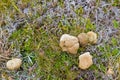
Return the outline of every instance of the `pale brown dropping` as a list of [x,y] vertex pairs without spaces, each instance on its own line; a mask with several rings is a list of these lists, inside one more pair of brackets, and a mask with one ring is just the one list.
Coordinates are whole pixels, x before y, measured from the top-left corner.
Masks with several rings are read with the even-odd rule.
[[13,58],[15,59],[10,60],[6,63],[6,67],[10,70],[15,70],[19,69],[22,63],[22,60],[18,58]]
[[60,39],[60,43],[59,44],[62,49],[62,51],[65,51],[72,54],[76,54],[79,48],[79,45],[78,38],[74,36],[72,36],[68,34],[63,34]]
[[93,64],[92,57],[89,52],[87,52],[85,53],[80,55],[79,58],[79,68],[84,69],[84,70],[87,69]]
[[97,34],[95,32],[91,31],[90,31],[86,34],[88,35],[88,39],[90,44],[96,44],[97,42]]
[[78,36],[78,41],[79,39],[80,46],[85,47],[87,44],[88,46],[88,37],[86,33],[80,33]]
[[107,72],[108,75],[110,75],[114,74],[114,72],[112,68],[109,68]]

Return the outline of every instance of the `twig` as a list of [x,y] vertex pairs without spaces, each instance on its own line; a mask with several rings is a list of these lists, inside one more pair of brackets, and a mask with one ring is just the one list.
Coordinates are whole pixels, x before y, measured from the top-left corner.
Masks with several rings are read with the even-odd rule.
[[10,59],[10,58],[0,55],[0,58]]

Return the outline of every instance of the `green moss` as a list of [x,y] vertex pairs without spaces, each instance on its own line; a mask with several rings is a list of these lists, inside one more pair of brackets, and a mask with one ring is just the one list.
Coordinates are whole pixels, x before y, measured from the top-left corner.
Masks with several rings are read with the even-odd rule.
[[94,31],[96,29],[95,25],[93,25],[91,21],[89,20],[91,19],[85,19],[85,25],[87,33],[89,31]]
[[[19,46],[21,51],[32,51],[34,48],[34,33],[31,27],[28,26],[28,27],[21,29],[20,29],[17,31],[16,31],[10,36],[9,41],[13,41],[15,44],[12,45],[12,47],[16,48],[14,47]],[[17,42],[17,46],[16,44]]]
[[115,28],[119,28],[120,26],[119,25],[120,23],[115,20],[113,20],[113,27]]
[[120,0],[114,0],[113,4],[111,5],[115,6],[120,7],[120,3],[119,5],[120,1]]
[[84,12],[83,8],[82,7],[81,5],[76,11],[75,9],[76,14],[79,14],[77,15],[82,16]]

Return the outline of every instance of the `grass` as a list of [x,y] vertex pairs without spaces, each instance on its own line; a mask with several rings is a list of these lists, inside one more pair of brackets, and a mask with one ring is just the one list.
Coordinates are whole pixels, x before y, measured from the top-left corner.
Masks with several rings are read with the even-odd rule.
[[[23,62],[23,63],[20,69],[16,71],[9,71],[5,66],[6,59],[0,66],[0,70],[1,78],[5,78],[6,80],[10,78],[12,78],[16,80],[25,80],[25,79],[29,80],[33,79],[35,80],[39,79],[44,80],[86,80],[90,79],[91,80],[95,79],[98,80],[103,80],[103,76],[104,77],[106,77],[104,79],[110,79],[110,78],[106,73],[109,67],[112,67],[114,71],[114,75],[112,75],[114,79],[120,79],[120,53],[119,49],[120,49],[119,45],[120,41],[120,30],[119,25],[120,23],[116,20],[111,20],[113,29],[118,30],[117,34],[113,34],[113,36],[111,37],[106,37],[109,32],[107,32],[104,34],[99,34],[99,32],[103,30],[100,25],[98,26],[94,24],[93,23],[93,19],[90,18],[93,16],[86,18],[82,17],[85,13],[82,6],[81,6],[73,11],[76,13],[77,17],[67,17],[66,19],[65,13],[60,16],[60,18],[58,17],[51,17],[51,15],[47,14],[48,9],[47,9],[41,4],[39,7],[36,0],[34,1],[29,2],[28,0],[20,0],[26,3],[23,4],[29,4],[30,14],[26,14],[25,16],[21,9],[18,5],[16,0],[11,2],[8,0],[1,0],[0,3],[0,15],[2,15],[2,19],[5,23],[4,25],[0,24],[2,29],[16,20],[15,16],[19,15],[18,19],[19,17],[20,19],[21,14],[24,15],[25,21],[25,24],[20,24],[21,27],[16,30],[9,36],[7,40],[10,45],[8,46],[12,49],[12,53],[9,57],[11,58],[18,57],[22,58]],[[84,48],[80,47],[78,51],[78,54],[74,55],[72,55],[62,51],[59,45],[59,40],[61,35],[65,33],[67,33],[76,36],[80,33],[83,32],[87,32],[89,31],[94,31],[98,33],[98,37],[100,40],[100,36],[105,36],[106,38],[103,37],[102,41],[95,45],[90,45]],[[93,57],[93,61],[94,63],[89,69],[85,70],[82,70],[78,68],[78,56],[83,53],[89,51]],[[47,16],[43,20],[42,24],[38,24],[37,19],[43,15]],[[60,1],[56,4],[63,8],[65,7],[64,1]],[[40,11],[36,9],[36,14],[33,14],[32,9],[36,8],[36,7],[40,9]],[[113,5],[117,7],[119,6],[115,1],[118,1],[116,0],[114,1]],[[57,26],[51,24],[55,23],[53,22],[57,23]],[[44,1],[47,3],[51,1],[51,0],[47,1]],[[58,23],[54,20],[59,20],[59,22]],[[108,39],[108,41],[107,42],[103,39]],[[10,21],[6,18],[9,17]],[[97,7],[101,6],[97,4]],[[100,31],[97,29],[101,29]],[[48,6],[47,4],[44,5]],[[98,1],[100,4],[99,0]]]

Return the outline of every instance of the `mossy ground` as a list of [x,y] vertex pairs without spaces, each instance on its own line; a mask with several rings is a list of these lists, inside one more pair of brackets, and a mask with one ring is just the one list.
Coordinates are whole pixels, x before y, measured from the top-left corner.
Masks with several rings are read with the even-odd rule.
[[[11,60],[11,58],[18,57],[22,59],[23,63],[20,69],[16,71],[11,71],[6,68],[5,63],[7,60],[2,61],[0,58],[0,60],[1,66],[0,64],[0,69],[1,79],[4,78],[10,80],[10,78],[17,80],[52,80],[104,80],[108,79],[115,80],[115,79],[119,80],[120,78],[120,27],[120,23],[119,21],[120,17],[116,18],[113,14],[108,14],[106,13],[110,13],[109,8],[109,6],[104,7],[100,8],[102,1],[103,0],[99,0],[95,1],[96,3],[93,2],[94,6],[95,6],[95,10],[91,10],[91,12],[84,10],[83,5],[86,5],[86,3],[82,4],[77,8],[74,7],[76,6],[69,6],[72,11],[73,9],[73,12],[69,11],[67,13],[66,5],[71,2],[68,2],[62,1],[62,0],[57,2],[50,0],[36,1],[38,0],[11,0],[13,1],[5,0],[1,0],[0,3],[0,14],[1,18],[0,27],[1,30],[6,30],[7,27],[7,32],[5,32],[0,35],[5,36],[7,36],[5,38],[1,37],[0,37],[4,42],[4,38],[5,40],[4,45],[8,46],[7,49],[10,48],[12,53],[8,56]],[[70,54],[67,53],[62,51],[59,45],[59,40],[61,35],[65,33],[67,33],[76,36],[80,33],[83,32],[87,32],[92,30],[98,34],[98,43],[95,45],[90,45],[84,48],[80,47],[78,51],[78,54],[74,55]],[[82,70],[78,68],[78,56],[83,53],[89,51],[93,56],[93,60],[94,64],[88,69],[86,70]],[[103,10],[108,17],[112,16],[115,19],[109,19],[107,17],[105,21],[103,15],[103,21],[99,21],[99,17],[96,18],[95,12],[97,7],[98,10],[99,8],[103,9]],[[115,8],[120,9],[119,0],[114,0],[114,2],[108,1],[105,2],[105,4],[111,4],[112,7],[117,7]],[[114,72],[114,74],[109,76],[106,74],[108,69],[109,68],[113,68]],[[14,29],[12,33],[11,34],[8,27],[11,26],[15,26],[15,22],[16,24],[15,31]],[[57,14],[57,8],[60,12],[58,10],[59,16],[57,16],[54,12],[56,11]],[[55,11],[51,12],[50,9],[55,9]],[[102,15],[102,12],[98,13],[98,14]],[[111,21],[111,24],[106,23]],[[89,3],[87,3],[87,5],[92,5]],[[58,9],[57,5],[58,7],[59,5],[60,9]],[[5,53],[0,53],[0,55],[3,54]],[[84,16],[88,16],[89,17],[84,17]],[[59,13],[62,12],[63,10],[63,13]],[[102,20],[101,17],[100,20]],[[91,6],[86,6],[89,7]],[[72,14],[67,14],[70,13]]]

